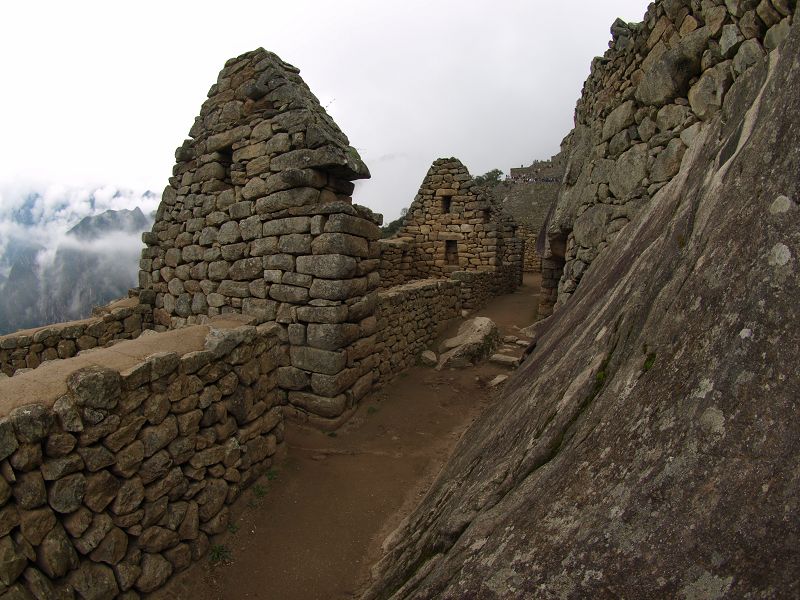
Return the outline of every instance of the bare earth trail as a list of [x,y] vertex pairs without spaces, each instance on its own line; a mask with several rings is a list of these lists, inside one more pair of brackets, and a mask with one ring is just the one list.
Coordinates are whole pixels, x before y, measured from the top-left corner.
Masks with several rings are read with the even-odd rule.
[[[211,539],[212,549],[229,551],[229,558],[195,563],[150,598],[205,600],[334,600],[356,598],[368,579],[370,567],[379,556],[381,542],[423,497],[464,431],[491,402],[494,391],[485,385],[499,373],[510,373],[507,368],[485,362],[474,368],[436,372],[433,368],[413,367],[383,388],[369,395],[351,420],[335,436],[287,424],[288,457],[269,475],[248,489],[232,507],[232,524],[228,532]],[[524,284],[517,292],[493,299],[487,307],[469,316],[487,316],[496,322],[502,335],[520,335],[518,328],[532,324],[538,302],[539,274],[526,274]],[[461,319],[451,323],[440,338],[453,336]],[[523,348],[508,348],[503,352],[520,356]]]

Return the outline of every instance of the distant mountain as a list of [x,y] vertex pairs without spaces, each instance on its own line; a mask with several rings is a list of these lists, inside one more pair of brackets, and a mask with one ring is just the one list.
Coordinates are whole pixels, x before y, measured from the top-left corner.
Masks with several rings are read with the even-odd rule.
[[[93,307],[126,295],[128,289],[136,285],[138,262],[141,246],[141,232],[150,228],[152,220],[138,207],[133,209],[109,210],[96,215],[85,217],[66,231],[52,232],[56,242],[50,246],[29,242],[18,236],[9,241],[0,260],[0,265],[6,273],[0,281],[0,334],[47,324],[89,317]],[[15,222],[25,225],[34,222],[35,212],[27,201],[22,211],[17,211]]]
[[144,214],[138,206],[132,210],[110,210],[95,216],[88,216],[84,218],[66,233],[84,241],[90,241],[98,239],[112,232],[118,232],[139,233],[150,227],[152,223]]

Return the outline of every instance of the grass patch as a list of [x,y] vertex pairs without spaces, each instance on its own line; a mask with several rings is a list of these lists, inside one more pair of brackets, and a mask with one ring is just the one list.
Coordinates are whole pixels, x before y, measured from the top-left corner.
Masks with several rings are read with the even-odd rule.
[[210,562],[215,563],[219,563],[225,561],[230,561],[231,557],[231,551],[224,545],[220,544],[212,545],[209,551],[209,558]]
[[263,498],[267,492],[267,488],[260,484],[255,484],[252,486],[252,490],[255,497],[259,499]]
[[656,360],[656,353],[649,353],[646,358],[642,366],[642,371],[645,372],[649,371],[653,366]]
[[229,523],[227,527],[227,531],[232,534],[233,534],[237,533],[239,529],[239,525],[235,523]]
[[273,481],[277,479],[278,478],[278,474],[277,470],[273,469],[269,469],[266,474],[266,476],[269,481]]

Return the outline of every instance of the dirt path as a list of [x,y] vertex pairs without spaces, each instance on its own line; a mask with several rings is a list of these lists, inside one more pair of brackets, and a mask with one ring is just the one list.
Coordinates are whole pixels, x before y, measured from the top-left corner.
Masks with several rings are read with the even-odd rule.
[[[491,401],[494,392],[485,385],[499,373],[509,374],[506,368],[486,362],[475,368],[438,372],[430,368],[415,367],[402,374],[390,384],[367,397],[353,418],[336,435],[287,426],[288,458],[268,476],[249,488],[232,508],[232,525],[228,532],[212,539],[212,547],[229,558],[195,564],[150,598],[205,600],[336,600],[356,597],[368,579],[369,566],[380,556],[380,544],[425,493],[453,449],[461,434]],[[518,329],[534,321],[538,276],[526,275],[523,287],[515,293],[496,298],[486,308],[474,314],[492,317],[504,335],[520,335]],[[523,348],[508,344],[503,352],[519,356]],[[461,320],[449,326],[441,337],[452,335]]]

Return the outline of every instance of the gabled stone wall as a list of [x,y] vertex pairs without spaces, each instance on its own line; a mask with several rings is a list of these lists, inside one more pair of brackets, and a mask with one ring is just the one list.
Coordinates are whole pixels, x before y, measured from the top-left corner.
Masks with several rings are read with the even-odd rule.
[[[575,113],[575,129],[565,138],[566,156],[565,178],[555,213],[549,221],[544,265],[559,281],[557,294],[543,294],[540,315],[551,314],[555,301],[562,305],[574,291],[588,268],[659,189],[669,184],[678,171],[684,154],[697,134],[701,122],[708,121],[724,107],[727,91],[742,74],[759,62],[788,35],[795,8],[795,0],[665,0],[651,4],[642,23],[625,23],[618,19],[611,28],[612,40],[605,56],[595,58]],[[554,278],[547,278],[550,287]]]
[[287,329],[290,363],[279,372],[279,384],[288,391],[294,417],[336,419],[352,408],[363,390],[368,390],[373,365],[370,357],[374,343],[374,291],[379,285],[377,241],[381,217],[351,203],[352,180],[370,176],[366,166],[299,76],[297,69],[261,49],[227,61],[190,131],[191,137],[176,152],[177,160],[151,232],[145,235],[140,278],[142,287],[154,292],[154,318],[164,328],[203,322],[214,315],[234,312],[252,316],[259,322],[276,321]]
[[521,284],[524,241],[517,234],[517,225],[511,216],[505,213],[493,195],[486,190],[477,187],[465,166],[455,158],[441,159],[434,161],[408,211],[403,225],[394,238],[380,241],[381,253],[380,275],[384,288],[420,279],[456,277],[456,273],[467,272],[461,279],[482,280],[481,289],[492,290],[487,294],[471,295],[466,287],[467,296],[461,298],[465,306],[476,309],[490,296],[509,292]]

